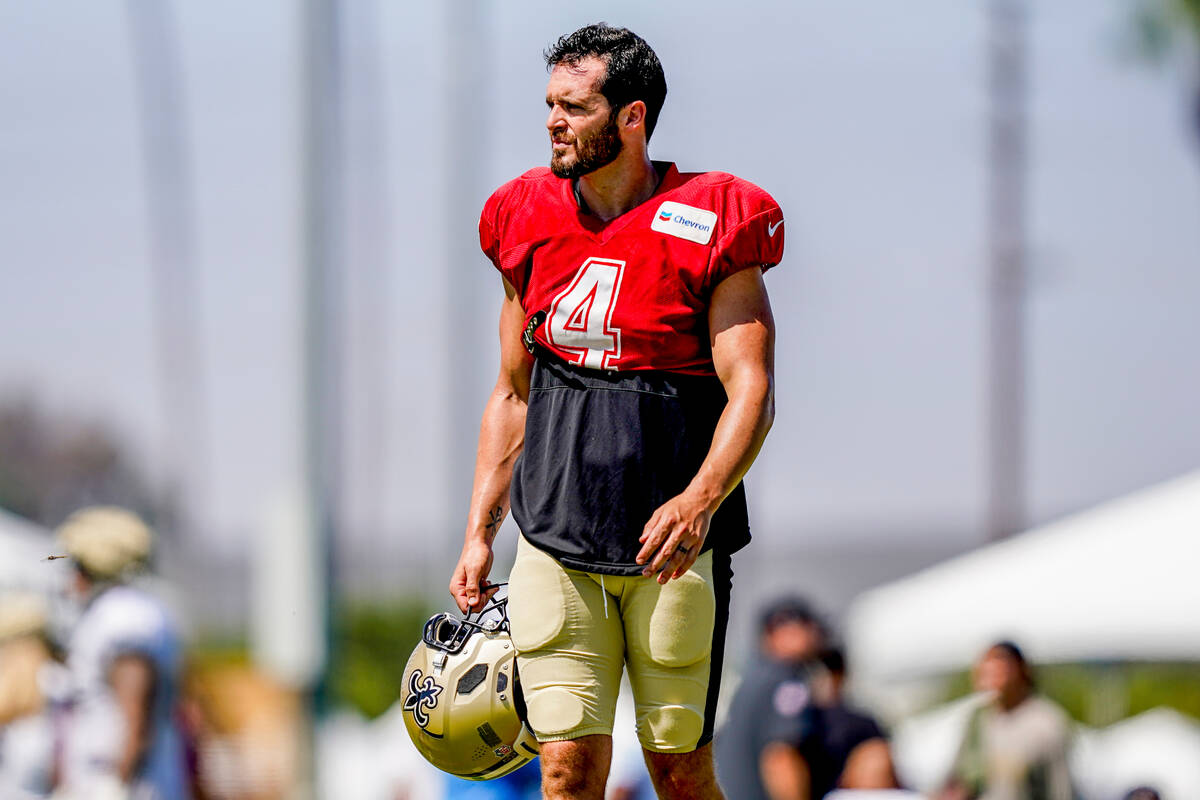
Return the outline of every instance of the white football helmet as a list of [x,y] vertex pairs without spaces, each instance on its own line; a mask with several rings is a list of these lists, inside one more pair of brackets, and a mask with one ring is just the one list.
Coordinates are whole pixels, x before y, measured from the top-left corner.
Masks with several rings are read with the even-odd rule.
[[450,774],[473,780],[489,780],[512,772],[537,757],[539,745],[525,722],[525,705],[520,690],[516,661],[505,609],[507,598],[489,604],[474,620],[441,613],[426,622],[421,640],[407,663],[403,676],[401,699],[405,725],[418,751],[433,765]]

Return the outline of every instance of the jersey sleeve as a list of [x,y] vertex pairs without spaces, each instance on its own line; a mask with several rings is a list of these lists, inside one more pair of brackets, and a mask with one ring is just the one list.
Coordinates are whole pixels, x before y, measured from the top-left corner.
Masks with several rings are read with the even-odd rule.
[[492,194],[486,202],[480,216],[479,228],[480,248],[501,274],[516,290],[519,296],[524,297],[528,274],[527,265],[528,247],[522,244],[519,232],[514,234],[512,221],[529,203],[530,184],[529,177],[537,172],[533,171],[503,185]]
[[143,656],[158,667],[171,649],[171,639],[167,617],[163,611],[147,598],[128,593],[112,597],[100,622],[104,632],[103,647],[100,653],[102,662],[108,667],[118,658],[129,655]]
[[724,214],[730,225],[723,233],[717,243],[710,269],[709,286],[714,288],[731,275],[744,269],[756,267],[766,270],[780,262],[783,254],[785,233],[784,217],[781,208],[767,192],[750,183],[740,182],[726,197],[727,206]]
[[484,206],[480,216],[479,225],[479,233],[480,247],[483,252],[501,274],[512,283],[510,276],[506,274],[501,262],[500,255],[502,244],[502,230],[500,222],[500,212],[507,186],[500,188],[489,197]]

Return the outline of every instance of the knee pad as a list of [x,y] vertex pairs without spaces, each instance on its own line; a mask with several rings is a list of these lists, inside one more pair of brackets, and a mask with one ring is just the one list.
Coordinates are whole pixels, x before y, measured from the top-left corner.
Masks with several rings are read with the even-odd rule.
[[550,687],[526,694],[529,724],[537,737],[556,736],[571,732],[579,728],[584,719],[585,705],[583,700],[566,689],[558,687]]
[[638,719],[637,730],[639,740],[645,749],[656,752],[689,752],[694,750],[702,734],[704,723],[704,716],[689,706],[672,705],[658,707],[650,710]]

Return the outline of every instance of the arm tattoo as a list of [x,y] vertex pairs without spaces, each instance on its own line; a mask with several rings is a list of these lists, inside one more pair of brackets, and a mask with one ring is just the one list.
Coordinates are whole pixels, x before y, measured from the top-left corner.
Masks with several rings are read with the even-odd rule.
[[488,520],[485,527],[489,539],[493,539],[497,534],[505,516],[504,511],[502,506],[497,506],[488,512]]

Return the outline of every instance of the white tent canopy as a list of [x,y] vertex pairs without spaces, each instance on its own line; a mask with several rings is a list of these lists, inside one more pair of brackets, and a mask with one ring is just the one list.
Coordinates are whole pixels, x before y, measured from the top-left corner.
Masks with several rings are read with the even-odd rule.
[[1200,798],[1200,726],[1192,719],[1168,708],[1157,708],[1097,731],[1082,730],[1077,738],[1072,756],[1073,777],[1086,797],[1106,798],[1121,797],[1127,790],[1139,785],[1154,786],[1166,798]]
[[62,581],[64,570],[61,562],[49,562],[45,559],[53,553],[54,539],[52,532],[21,517],[0,509],[0,590],[50,591]]
[[864,594],[853,604],[847,622],[847,642],[857,679],[864,685],[906,681],[958,669],[970,664],[989,643],[1001,637],[1016,640],[1035,662],[1066,662],[1105,660],[1200,660],[1200,470],[981,549]]

